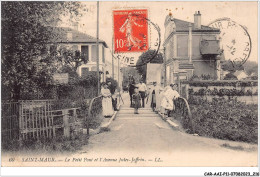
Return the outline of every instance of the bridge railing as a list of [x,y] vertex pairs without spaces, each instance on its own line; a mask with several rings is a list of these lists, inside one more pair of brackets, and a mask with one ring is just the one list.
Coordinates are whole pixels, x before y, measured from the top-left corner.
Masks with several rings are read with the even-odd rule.
[[91,100],[88,108],[83,109],[85,116],[85,121],[87,129],[87,135],[89,135],[90,124],[92,123],[94,119],[99,117],[102,113],[103,109],[102,108],[102,96],[97,96],[99,97],[96,97],[92,99]]
[[188,103],[186,99],[182,97],[177,98],[179,99],[174,100],[175,110],[175,112],[181,119],[182,124],[183,128],[188,129],[189,134],[190,133],[194,133],[194,127],[191,111]]

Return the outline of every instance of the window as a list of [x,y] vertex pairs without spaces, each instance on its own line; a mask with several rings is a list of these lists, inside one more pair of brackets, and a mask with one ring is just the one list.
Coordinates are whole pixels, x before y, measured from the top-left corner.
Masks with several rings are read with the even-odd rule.
[[166,46],[165,55],[167,60],[173,58],[174,54],[174,49],[173,44],[174,46],[173,41],[173,37],[171,37],[167,43]]
[[188,35],[179,35],[181,36],[177,36],[177,56],[180,57],[188,57]]
[[91,53],[92,57],[91,55],[91,61],[96,62],[97,54],[96,56],[97,53],[96,52],[97,48],[96,50],[96,45],[92,45],[91,48]]
[[89,60],[89,47],[87,46],[81,46],[81,56],[85,63]]
[[192,56],[200,56],[200,44],[201,36],[194,36],[193,34],[192,39]]

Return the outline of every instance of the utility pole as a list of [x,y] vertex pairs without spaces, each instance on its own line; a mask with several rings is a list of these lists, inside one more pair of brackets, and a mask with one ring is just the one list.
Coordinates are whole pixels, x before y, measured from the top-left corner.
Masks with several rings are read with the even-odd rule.
[[114,76],[114,58],[113,54],[114,46],[114,36],[112,39],[112,78],[115,79]]
[[[121,90],[120,85],[120,59],[118,57],[118,82],[119,92],[120,94],[120,88]],[[119,105],[120,103],[120,97],[119,99]]]
[[97,36],[96,46],[97,62],[96,61],[97,65],[97,75],[98,77],[97,90],[98,88],[97,93],[98,95],[97,96],[99,95],[100,91],[100,80],[99,65],[99,1],[97,1],[97,31],[96,38]]

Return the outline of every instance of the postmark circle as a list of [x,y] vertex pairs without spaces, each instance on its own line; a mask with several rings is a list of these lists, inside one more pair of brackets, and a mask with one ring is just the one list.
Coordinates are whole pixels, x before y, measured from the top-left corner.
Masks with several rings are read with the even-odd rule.
[[219,18],[221,19],[217,19],[209,24],[208,26],[220,29],[220,33],[219,37],[220,43],[220,47],[223,49],[225,60],[239,64],[244,64],[250,56],[252,45],[250,36],[246,28],[246,27],[243,26],[237,23],[229,18]]

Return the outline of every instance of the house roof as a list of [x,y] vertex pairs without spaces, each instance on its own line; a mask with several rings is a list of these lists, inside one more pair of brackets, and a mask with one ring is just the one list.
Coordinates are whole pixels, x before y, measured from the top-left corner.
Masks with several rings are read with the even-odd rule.
[[173,20],[174,20],[176,27],[176,32],[188,32],[189,30],[189,24],[193,25],[192,26],[192,31],[195,32],[220,32],[220,30],[216,28],[214,28],[207,26],[201,25],[201,28],[200,29],[196,28],[195,29],[194,23],[193,23],[186,21],[174,18]]
[[250,77],[251,75],[251,77],[254,76],[258,76],[258,74],[256,73],[251,73]]
[[[48,30],[51,30],[52,33],[55,34],[51,41],[49,42],[67,43],[96,43],[97,39],[96,38],[89,35],[85,33],[72,29],[68,27],[48,27]],[[103,44],[106,48],[108,47],[105,41],[101,40],[98,41]],[[71,33],[71,38],[68,38],[67,35],[69,33]]]
[[233,73],[234,75],[238,77],[238,76],[242,74],[246,76],[248,76],[246,72],[242,70],[238,71],[237,71]]

